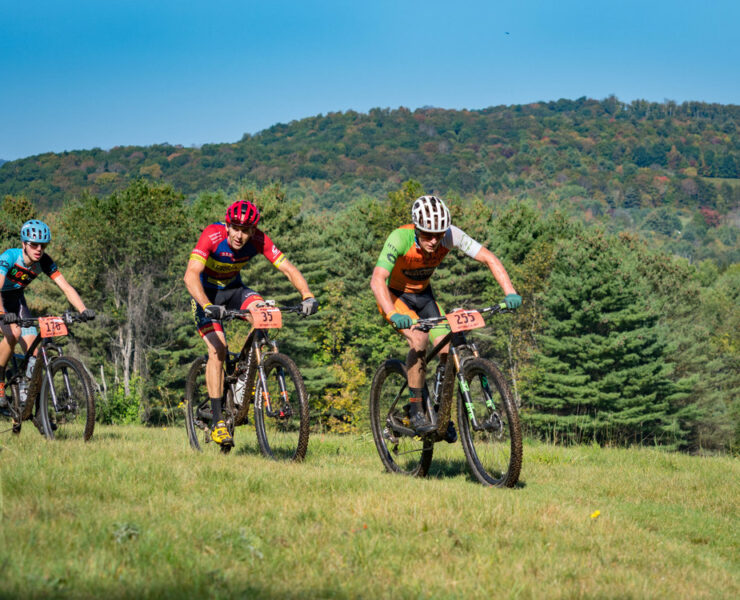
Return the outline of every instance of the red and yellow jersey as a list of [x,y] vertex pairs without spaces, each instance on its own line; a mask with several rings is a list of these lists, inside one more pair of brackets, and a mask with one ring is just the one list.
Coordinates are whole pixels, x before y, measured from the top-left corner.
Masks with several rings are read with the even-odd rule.
[[204,289],[222,289],[235,282],[239,277],[240,272],[252,257],[261,254],[276,267],[280,266],[286,258],[265,233],[257,228],[254,234],[240,250],[234,251],[228,243],[225,223],[215,223],[205,228],[190,256],[190,260],[196,260],[204,264],[205,268],[201,275],[201,281]]
[[376,264],[390,272],[388,283],[389,288],[402,292],[418,293],[425,290],[433,273],[453,246],[459,248],[469,256],[474,258],[481,248],[481,244],[471,238],[460,229],[453,225],[446,232],[436,250],[430,254],[424,253],[416,242],[414,224],[407,224],[393,231],[387,239]]

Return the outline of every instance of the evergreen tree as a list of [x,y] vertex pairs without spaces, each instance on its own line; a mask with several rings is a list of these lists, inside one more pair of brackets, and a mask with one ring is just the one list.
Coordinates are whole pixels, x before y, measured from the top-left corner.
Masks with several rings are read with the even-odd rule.
[[544,300],[546,322],[539,340],[541,355],[536,357],[540,375],[525,418],[539,434],[575,442],[594,440],[601,443],[655,443],[678,446],[685,442],[686,431],[682,424],[692,407],[680,409],[681,389],[670,380],[672,365],[665,361],[668,349],[663,330],[658,325],[658,312],[650,303],[646,287],[637,275],[623,245],[599,232],[581,234],[561,245],[551,275],[548,295]]

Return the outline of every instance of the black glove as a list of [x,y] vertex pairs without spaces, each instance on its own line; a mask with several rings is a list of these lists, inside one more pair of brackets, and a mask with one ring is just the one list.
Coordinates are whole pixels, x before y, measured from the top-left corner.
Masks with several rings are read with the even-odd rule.
[[92,309],[85,309],[81,314],[82,319],[86,321],[91,320],[93,320],[96,316],[96,312]]
[[306,297],[301,303],[301,314],[305,316],[311,315],[316,313],[318,308],[318,303],[314,297]]
[[8,312],[2,316],[3,319],[6,324],[11,324],[16,323],[19,321],[19,317],[16,313]]
[[221,305],[208,304],[202,308],[205,314],[209,319],[216,320],[222,320],[226,315],[227,310],[225,306]]

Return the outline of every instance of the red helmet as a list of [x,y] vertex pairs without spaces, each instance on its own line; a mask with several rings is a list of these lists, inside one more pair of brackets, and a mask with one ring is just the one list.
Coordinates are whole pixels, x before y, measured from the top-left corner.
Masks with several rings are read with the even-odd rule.
[[255,205],[248,201],[240,200],[235,202],[227,209],[225,219],[227,224],[248,225],[255,225],[259,222],[260,216],[259,211]]

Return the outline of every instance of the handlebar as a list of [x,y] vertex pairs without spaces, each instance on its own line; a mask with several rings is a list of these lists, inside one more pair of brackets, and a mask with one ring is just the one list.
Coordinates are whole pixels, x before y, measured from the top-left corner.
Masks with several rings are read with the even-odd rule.
[[[81,313],[77,313],[69,311],[65,311],[60,315],[50,315],[44,318],[55,317],[61,317],[65,324],[69,325],[78,322],[86,322],[95,318],[95,315],[91,316],[85,316]],[[39,317],[18,318],[18,319],[7,324],[16,324],[22,327],[31,327],[39,323]],[[4,313],[6,314],[0,315],[0,319],[6,324],[5,318],[8,313]]]
[[[447,321],[446,314],[439,317],[431,317],[422,319],[412,320],[412,328],[422,331],[428,331],[438,324]],[[477,310],[480,314],[490,313],[492,314],[513,312],[514,309],[508,309],[505,303],[501,301],[501,303],[480,309],[468,309],[471,310]],[[460,308],[452,310],[458,310]]]
[[[297,313],[303,317],[307,316],[303,314],[301,305],[287,306],[276,306],[273,301],[264,301],[266,302],[256,304],[259,306],[269,306],[278,308],[281,312],[292,313]],[[235,309],[237,310],[227,309],[224,317],[220,322],[225,322],[251,314],[248,309]]]

